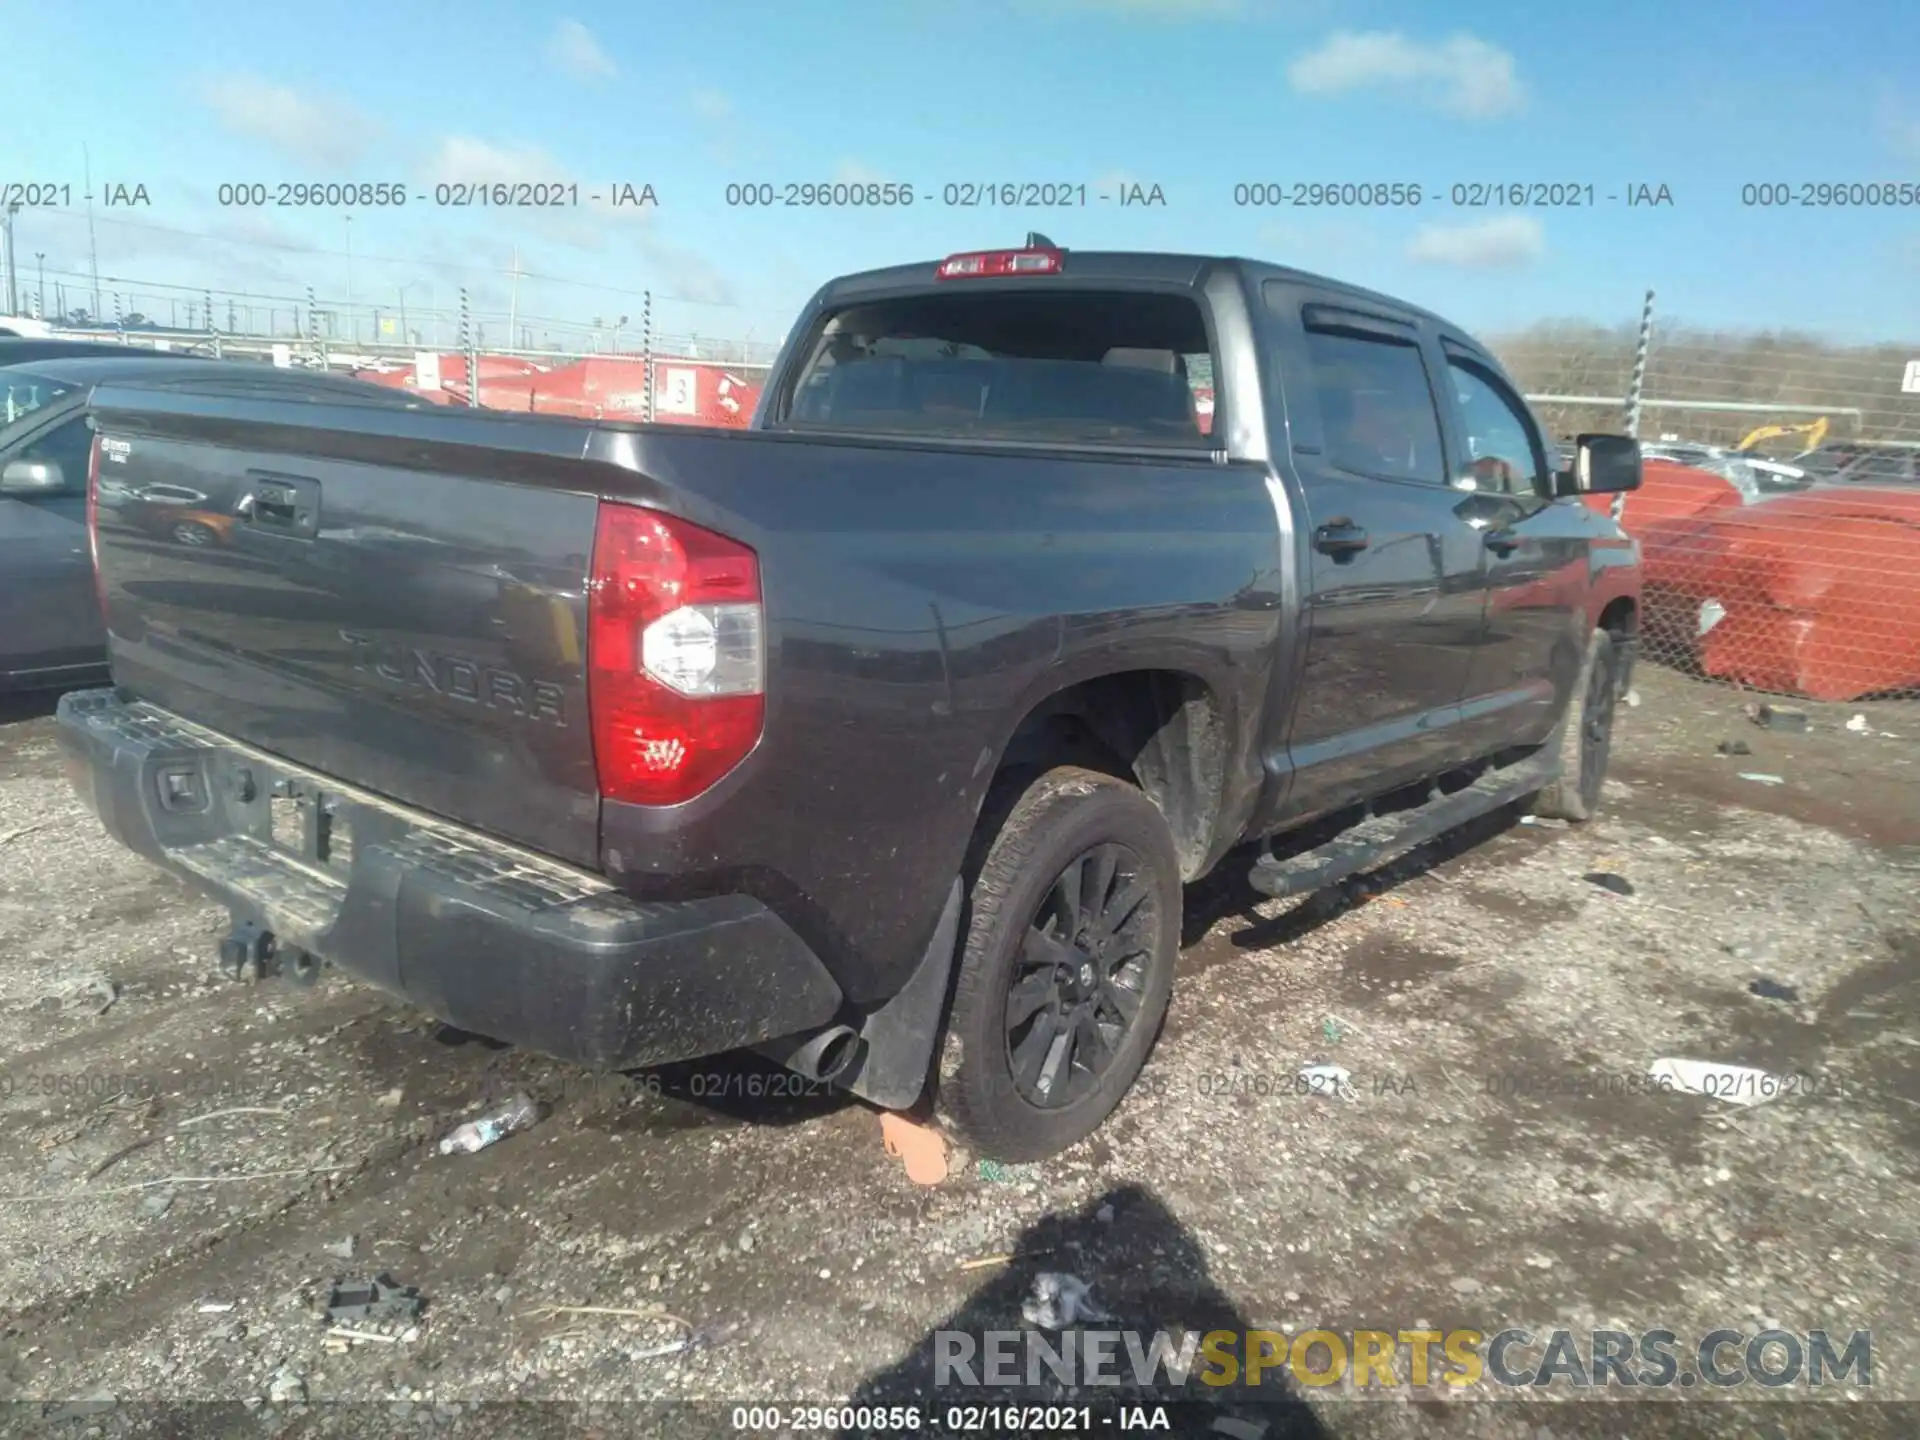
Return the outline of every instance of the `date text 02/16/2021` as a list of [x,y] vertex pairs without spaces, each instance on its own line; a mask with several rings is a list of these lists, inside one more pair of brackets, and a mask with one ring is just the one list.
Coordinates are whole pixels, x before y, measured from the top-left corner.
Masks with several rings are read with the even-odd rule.
[[1051,181],[979,180],[945,183],[938,188],[891,181],[771,181],[728,183],[723,192],[723,202],[730,208],[786,209],[791,208],[905,209],[918,204],[952,208],[1081,209],[1102,205],[1124,208],[1167,208],[1168,200],[1164,188],[1157,183],[1119,179],[1094,182],[1065,179]]
[[1676,202],[1671,186],[1663,182],[1637,181],[1602,185],[1589,181],[1476,181],[1432,185],[1408,181],[1309,181],[1265,180],[1238,182],[1232,189],[1232,203],[1238,208],[1298,208],[1417,209],[1434,207],[1464,209],[1587,209],[1618,204],[1627,208],[1672,208]]
[[550,181],[482,182],[441,182],[429,189],[418,189],[398,181],[364,182],[284,182],[246,181],[223,183],[216,188],[215,202],[223,208],[312,209],[399,209],[411,205],[466,209],[542,209],[596,207],[615,209],[655,209],[660,205],[658,192],[650,182],[620,181],[597,185],[557,179]]

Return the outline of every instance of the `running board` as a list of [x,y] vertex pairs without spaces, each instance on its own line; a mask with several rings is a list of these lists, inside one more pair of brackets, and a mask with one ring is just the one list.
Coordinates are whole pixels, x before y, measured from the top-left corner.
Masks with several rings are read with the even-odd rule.
[[1431,840],[1470,821],[1519,800],[1551,783],[1558,774],[1558,754],[1540,753],[1519,763],[1486,772],[1469,786],[1452,794],[1438,795],[1417,807],[1363,820],[1321,846],[1284,859],[1268,854],[1256,862],[1248,876],[1253,889],[1278,899],[1316,891]]

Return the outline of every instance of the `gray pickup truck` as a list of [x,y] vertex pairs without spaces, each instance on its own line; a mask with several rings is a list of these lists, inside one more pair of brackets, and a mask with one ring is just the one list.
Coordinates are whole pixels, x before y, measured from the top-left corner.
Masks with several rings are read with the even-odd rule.
[[[1582,435],[1558,472],[1535,419],[1495,359],[1458,326],[1389,297],[1247,259],[1065,251],[1033,236],[1026,245],[844,277],[826,285],[800,315],[745,433],[480,412],[296,403],[220,388],[110,384],[94,394],[93,540],[115,685],[66,697],[58,715],[75,782],[117,839],[225,901],[235,920],[221,953],[236,972],[305,975],[330,962],[459,1026],[594,1066],[630,1067],[751,1046],[886,1107],[932,1102],[981,1153],[1015,1161],[1052,1154],[1092,1132],[1140,1073],[1171,999],[1184,886],[1239,852],[1255,889],[1280,897],[1324,886],[1475,816],[1514,803],[1579,820],[1596,804],[1634,645],[1640,576],[1635,544],[1579,497],[1640,483],[1633,441]],[[218,543],[180,546],[141,524],[122,498],[152,484],[189,487],[223,523]]]

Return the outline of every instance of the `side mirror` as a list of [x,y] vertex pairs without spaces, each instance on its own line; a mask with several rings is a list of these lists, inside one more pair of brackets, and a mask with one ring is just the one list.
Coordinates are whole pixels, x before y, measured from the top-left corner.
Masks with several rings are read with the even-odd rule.
[[1607,434],[1581,434],[1576,439],[1572,466],[1556,475],[1556,493],[1561,496],[1628,492],[1640,488],[1642,481],[1642,458],[1638,441],[1630,437]]
[[65,489],[65,478],[59,463],[48,460],[16,460],[6,464],[0,475],[0,494],[25,496],[59,492]]

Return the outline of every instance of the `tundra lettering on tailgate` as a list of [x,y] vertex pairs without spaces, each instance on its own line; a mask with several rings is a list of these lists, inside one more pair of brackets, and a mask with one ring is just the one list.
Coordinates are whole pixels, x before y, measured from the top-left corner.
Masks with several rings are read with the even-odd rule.
[[527,679],[511,671],[459,656],[341,629],[340,635],[352,648],[354,668],[396,686],[420,689],[458,701],[480,705],[560,727],[566,724],[564,691],[550,682]]

